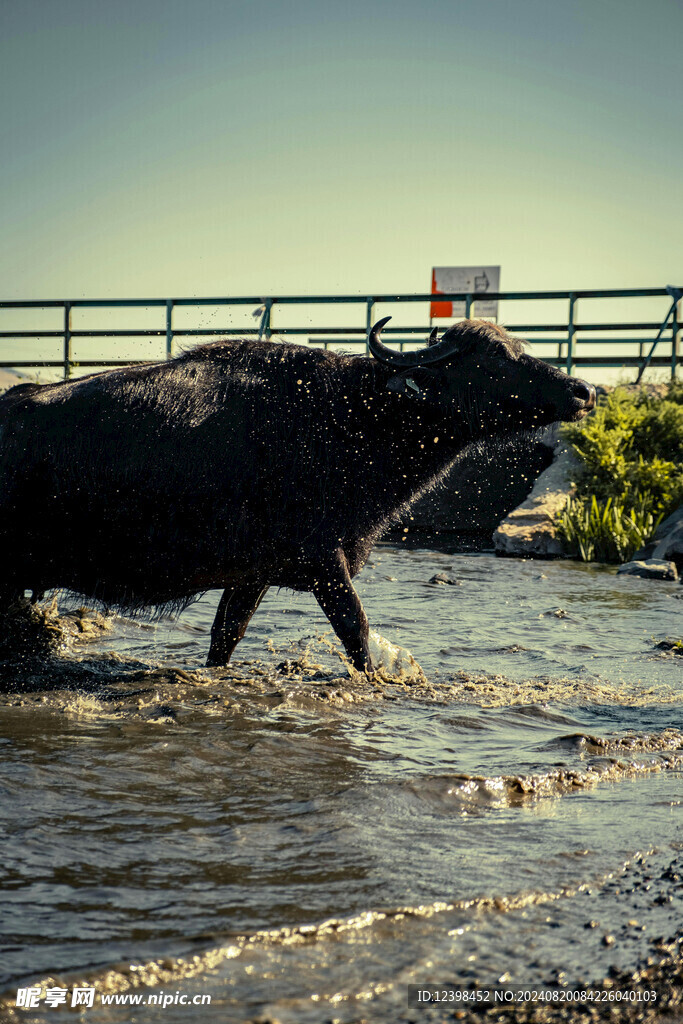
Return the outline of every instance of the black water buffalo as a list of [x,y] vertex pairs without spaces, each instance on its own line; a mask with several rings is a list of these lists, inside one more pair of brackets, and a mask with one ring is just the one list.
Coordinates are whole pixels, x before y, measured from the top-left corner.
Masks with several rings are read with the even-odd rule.
[[24,592],[65,588],[122,611],[179,609],[208,589],[224,588],[212,630],[208,665],[225,665],[269,586],[313,592],[357,669],[371,670],[368,622],[352,583],[382,531],[441,478],[471,442],[584,416],[595,403],[594,388],[532,357],[500,327],[481,321],[462,321],[418,351],[397,353],[379,340],[383,319],[370,332],[371,359],[264,341],[228,340],[204,345],[168,362],[121,368],[51,385],[20,384],[0,398],[0,606]]

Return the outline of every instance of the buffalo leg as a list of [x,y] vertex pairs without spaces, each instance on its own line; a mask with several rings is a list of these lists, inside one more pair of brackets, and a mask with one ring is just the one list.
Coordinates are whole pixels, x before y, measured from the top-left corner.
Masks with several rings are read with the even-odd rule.
[[211,631],[211,645],[206,666],[221,666],[227,664],[235,648],[243,636],[252,617],[268,588],[260,582],[254,582],[239,585],[232,589],[226,589],[221,598]]
[[369,624],[360,600],[353,586],[345,556],[341,552],[332,565],[327,565],[321,572],[325,579],[315,580],[312,588],[314,595],[343,645],[354,667],[361,672],[372,671],[371,660],[368,646],[369,632]]

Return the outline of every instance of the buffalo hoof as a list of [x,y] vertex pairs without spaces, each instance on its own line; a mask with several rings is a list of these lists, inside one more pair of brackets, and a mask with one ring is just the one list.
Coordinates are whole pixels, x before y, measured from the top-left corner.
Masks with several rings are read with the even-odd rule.
[[417,679],[423,675],[421,668],[410,652],[386,640],[374,631],[370,631],[368,645],[370,657],[370,672],[378,671],[384,676],[404,679]]

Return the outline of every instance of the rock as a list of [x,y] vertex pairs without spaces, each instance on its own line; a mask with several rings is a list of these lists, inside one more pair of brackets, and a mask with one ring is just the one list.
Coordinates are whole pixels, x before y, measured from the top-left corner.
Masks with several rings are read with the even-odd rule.
[[432,584],[451,585],[457,585],[457,581],[448,575],[447,573],[442,572],[434,575],[427,581]]
[[657,546],[657,541],[651,541],[635,552],[632,556],[631,561],[638,561],[648,559],[651,557]]
[[436,536],[442,539],[448,537],[475,538],[477,548],[490,546],[492,533],[505,515],[520,504],[529,493],[537,477],[552,462],[552,434],[531,442],[514,437],[489,446],[482,444],[465,452],[437,489],[431,491],[412,506],[409,513],[389,535],[396,540],[404,541],[403,528],[409,527],[408,540]]
[[667,533],[657,545],[650,558],[674,562],[679,571],[683,570],[683,518],[679,523],[671,532]]
[[683,573],[683,506],[680,506],[659,525],[652,540],[633,554],[631,561],[636,562],[654,560],[674,562],[679,573]]
[[661,540],[669,534],[680,525],[683,525],[683,504],[657,526],[654,536],[655,541]]
[[0,393],[1,393],[18,384],[31,382],[32,378],[18,371],[9,369],[0,369]]
[[683,641],[679,640],[674,640],[666,639],[655,644],[655,649],[671,652],[675,655],[683,656]]
[[647,559],[642,561],[630,561],[618,567],[617,574],[634,575],[649,579],[654,579],[674,581],[678,580],[678,575],[676,564],[672,561],[667,561],[651,559]]
[[493,536],[495,552],[500,555],[525,556],[545,558],[562,556],[565,550],[556,532],[555,519],[574,490],[573,478],[578,468],[578,459],[567,447],[560,447],[552,464],[540,475],[527,499],[501,522]]

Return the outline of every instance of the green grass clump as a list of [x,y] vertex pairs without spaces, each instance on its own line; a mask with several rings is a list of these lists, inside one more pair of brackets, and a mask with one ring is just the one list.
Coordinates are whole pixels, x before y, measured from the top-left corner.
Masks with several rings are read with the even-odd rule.
[[593,494],[590,499],[584,498],[569,499],[559,519],[558,532],[564,539],[570,553],[577,555],[581,560],[619,563],[629,560],[634,551],[649,541],[663,517],[661,512],[656,518],[651,510],[631,509],[628,513],[620,502],[609,498],[600,503]]
[[576,495],[567,504],[557,519],[558,535],[564,539],[568,553],[586,561],[623,562],[651,539],[659,523],[683,501],[683,383],[676,381],[670,384],[663,398],[652,397],[644,389],[629,391],[619,388],[601,399],[596,410],[586,421],[564,426],[562,433],[579,458],[581,465],[576,482]]

